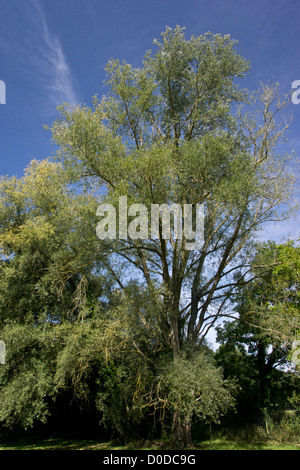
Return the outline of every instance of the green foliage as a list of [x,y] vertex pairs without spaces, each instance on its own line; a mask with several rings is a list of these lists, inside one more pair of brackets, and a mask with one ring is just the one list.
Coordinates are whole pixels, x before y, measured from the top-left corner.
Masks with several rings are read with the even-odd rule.
[[157,375],[154,388],[149,396],[149,405],[153,407],[156,413],[162,421],[171,413],[178,412],[183,422],[188,423],[192,415],[204,422],[218,422],[220,417],[234,407],[235,402],[233,396],[235,393],[235,386],[233,381],[224,381],[221,369],[216,367],[211,357],[208,356],[206,352],[200,352],[189,358],[185,355],[172,361],[166,360],[160,365],[160,369]]
[[[112,381],[107,380],[112,367],[118,369],[120,378],[123,373],[128,375],[127,380],[134,388],[134,381],[127,364],[120,361],[120,354],[128,353],[128,335],[124,329],[124,324],[112,313],[110,319],[102,320],[93,320],[71,324],[36,326],[29,324],[24,325],[10,324],[1,331],[1,338],[5,343],[8,352],[5,365],[1,366],[0,373],[1,400],[0,415],[0,420],[7,427],[18,425],[27,428],[33,426],[36,421],[46,422],[51,410],[55,405],[55,401],[64,391],[68,391],[72,400],[76,401],[80,407],[96,400],[96,394],[111,392],[110,387]],[[123,399],[128,401],[128,395],[124,394],[125,389],[118,390],[117,402],[119,409]],[[106,414],[110,412],[106,409],[113,409],[113,403],[108,400],[105,407],[100,410]],[[113,377],[118,388],[117,373]],[[115,426],[112,420],[109,425]]]
[[[247,410],[254,414],[256,410],[263,410],[269,414],[284,409],[290,405],[289,400],[299,386],[299,378],[294,371],[291,362],[291,347],[294,339],[298,337],[299,331],[299,265],[298,260],[300,248],[291,241],[284,244],[266,243],[258,245],[251,262],[253,271],[258,275],[241,287],[235,311],[239,314],[238,319],[224,323],[218,330],[217,340],[222,344],[217,352],[217,361],[224,369],[225,376],[237,378],[241,389],[238,398],[238,409],[242,415]],[[299,407],[298,402],[293,405]]]
[[101,421],[107,429],[112,429],[117,432],[123,443],[138,435],[141,423],[145,418],[147,410],[144,408],[146,401],[146,394],[149,389],[154,378],[153,372],[146,363],[134,355],[127,354],[122,361],[109,362],[101,372],[98,382],[98,389],[96,401],[96,405],[102,417]]
[[[147,290],[151,291],[155,304],[161,306],[155,315],[169,347],[173,347],[173,355],[178,355],[183,344],[187,342],[196,350],[203,341],[212,317],[209,308],[213,303],[215,315],[212,321],[222,314],[225,302],[237,291],[244,278],[247,255],[252,246],[252,238],[263,222],[287,216],[284,211],[279,210],[290,195],[294,179],[286,170],[287,159],[277,157],[276,148],[286,127],[278,127],[275,119],[287,102],[279,102],[278,87],[263,86],[260,95],[249,96],[235,85],[235,78],[244,76],[249,68],[248,64],[235,50],[236,42],[228,36],[208,34],[186,40],[183,28],[167,29],[155,43],[156,51],[147,51],[141,68],[134,68],[125,62],[111,60],[106,67],[108,94],[100,100],[95,97],[93,106],[61,107],[61,116],[51,127],[53,139],[59,148],[57,155],[69,179],[76,182],[82,190],[103,187],[98,201],[117,205],[119,196],[127,195],[128,203],[144,203],[149,211],[151,204],[171,203],[190,204],[202,203],[205,207],[205,242],[203,248],[192,253],[186,250],[185,240],[166,242],[160,232],[158,240],[119,239],[118,223],[115,240],[100,240],[97,248],[102,257],[102,261],[124,292],[129,292],[128,273],[130,266],[130,281],[140,282],[141,275]],[[250,104],[250,114],[234,111],[235,106],[241,102]],[[255,117],[256,109],[261,113]]]
[[8,427],[12,428],[16,425],[20,425],[26,429],[33,426],[36,421],[40,421],[45,422],[49,414],[48,405],[48,398],[52,396],[53,374],[55,356],[45,333],[41,329],[32,327],[32,325],[24,325],[12,324],[8,327],[4,328],[1,332],[1,338],[5,341],[7,354],[5,365],[1,366],[0,371],[0,385],[1,391],[0,414],[0,421],[4,423]]
[[95,222],[96,200],[92,195],[77,194],[67,183],[60,164],[46,160],[41,162],[33,161],[26,170],[23,178],[2,178],[0,189],[0,202],[1,208],[0,225],[1,229],[0,246],[2,257],[0,268],[0,325],[14,319],[22,322],[32,319],[36,322],[48,320],[58,321],[86,314],[92,301],[91,294],[98,296],[105,292],[105,283],[99,272],[96,278],[93,273],[94,268],[100,269],[93,227]]
[[241,287],[241,299],[238,303],[236,309],[245,325],[245,329],[254,330],[256,336],[278,347],[282,346],[289,347],[298,336],[300,328],[299,294],[300,268],[299,247],[293,241],[289,241],[284,244],[277,244],[270,242],[258,245],[256,252],[251,261],[251,272],[255,277],[247,284]]
[[300,287],[300,247],[296,245],[292,240],[284,244],[263,246],[254,263],[259,265],[261,259],[272,258],[273,266],[266,275],[262,278],[261,285],[261,289],[264,289],[265,294],[261,293],[261,303],[263,308],[260,310],[259,321],[261,327],[266,329],[273,341],[286,341],[290,344],[298,337],[300,330],[300,299],[299,295]]

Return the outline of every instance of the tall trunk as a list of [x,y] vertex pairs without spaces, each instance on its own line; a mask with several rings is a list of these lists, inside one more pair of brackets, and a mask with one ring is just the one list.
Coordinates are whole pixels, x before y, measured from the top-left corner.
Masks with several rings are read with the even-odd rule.
[[[191,417],[182,417],[177,409],[174,413],[171,434],[170,440],[171,444],[177,447],[182,448],[190,447],[193,445],[191,433]],[[170,323],[172,338],[173,359],[179,356],[180,352],[180,334],[178,321],[179,319],[179,311],[177,299],[173,297],[173,303],[171,303],[172,307],[170,317]]]
[[179,296],[177,292],[176,294],[172,293],[170,296],[170,324],[171,336],[173,355],[174,358],[179,356],[180,350],[180,342],[179,319]]
[[[170,295],[169,302],[170,324],[173,356],[174,359],[179,357],[180,353],[180,328],[179,324],[180,316],[179,308],[180,298],[180,282],[179,281],[173,285],[173,290]],[[171,445],[181,448],[191,447],[193,445],[191,431],[191,425],[192,421],[191,417],[182,416],[178,410],[175,410],[174,414],[170,439]]]
[[191,419],[185,418],[183,421],[180,416],[178,411],[176,410],[173,417],[173,421],[171,435],[171,444],[177,447],[184,448],[190,447],[193,445],[191,431]]
[[260,404],[261,408],[265,408],[266,382],[266,378],[265,357],[265,348],[263,344],[259,340],[258,344],[258,348],[257,359],[259,375],[260,395]]

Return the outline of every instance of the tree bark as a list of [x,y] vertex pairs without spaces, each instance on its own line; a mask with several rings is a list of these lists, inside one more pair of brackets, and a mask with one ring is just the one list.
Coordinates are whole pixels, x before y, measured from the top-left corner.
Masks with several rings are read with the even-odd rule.
[[260,404],[261,408],[265,408],[266,390],[266,380],[265,359],[265,348],[261,341],[260,342],[259,340],[257,350],[258,348],[257,359],[259,375],[260,395]]
[[177,447],[184,448],[192,447],[193,445],[191,431],[191,419],[185,418],[187,419],[182,420],[178,411],[176,410],[173,417],[173,421],[171,434],[171,438],[170,440],[172,445]]

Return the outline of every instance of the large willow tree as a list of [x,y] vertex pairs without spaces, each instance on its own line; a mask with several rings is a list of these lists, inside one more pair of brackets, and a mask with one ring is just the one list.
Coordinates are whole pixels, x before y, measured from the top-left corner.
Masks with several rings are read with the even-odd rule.
[[[58,155],[71,181],[86,191],[99,190],[99,203],[108,203],[118,207],[119,196],[126,196],[128,204],[139,203],[150,209],[152,204],[204,204],[204,243],[195,250],[186,250],[186,239],[164,238],[161,225],[157,238],[123,238],[116,223],[116,239],[98,240],[97,255],[128,302],[128,306],[136,312],[138,324],[143,326],[146,338],[143,350],[134,342],[138,352],[145,358],[152,347],[168,352],[172,364],[151,395],[155,404],[169,404],[173,411],[172,439],[187,445],[191,442],[191,419],[204,401],[203,394],[213,387],[213,381],[201,388],[201,371],[206,369],[196,357],[207,332],[226,311],[226,304],[233,299],[237,288],[247,281],[249,268],[248,254],[255,234],[264,222],[285,218],[284,203],[289,200],[293,179],[284,169],[289,158],[279,153],[277,148],[288,122],[276,122],[286,103],[280,100],[277,87],[263,85],[259,92],[251,95],[236,84],[249,71],[249,63],[235,51],[236,42],[227,35],[211,34],[185,39],[183,28],[168,29],[154,42],[156,49],[146,53],[142,66],[137,68],[118,60],[110,60],[106,68],[108,92],[100,101],[96,96],[91,107],[84,105],[71,108],[66,104],[60,108],[61,116],[51,127],[53,138],[59,148]],[[169,392],[180,386],[179,374],[187,369],[191,367],[190,388],[184,395]],[[160,397],[161,384],[166,384],[166,393]],[[218,408],[218,399],[211,401],[211,408]]]

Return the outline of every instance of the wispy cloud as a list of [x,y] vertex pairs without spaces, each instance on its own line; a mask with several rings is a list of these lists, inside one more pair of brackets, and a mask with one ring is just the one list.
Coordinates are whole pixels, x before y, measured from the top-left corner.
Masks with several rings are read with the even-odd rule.
[[[3,10],[1,5],[0,28],[0,62],[7,65],[7,80],[11,77],[15,83],[21,84],[24,94],[34,93],[31,103],[37,102],[43,113],[53,113],[58,105],[64,102],[74,105],[79,102],[75,89],[76,84],[60,38],[49,27],[46,14],[41,0],[26,0],[28,2],[4,3]],[[22,80],[18,81],[21,76]]]
[[33,15],[31,17],[35,27],[34,29],[35,33],[31,39],[35,42],[35,47],[32,47],[29,62],[33,63],[36,72],[41,84],[46,89],[48,100],[51,104],[56,106],[65,101],[74,106],[78,101],[74,87],[74,81],[59,38],[49,31],[45,14],[39,1],[37,0],[31,0],[32,10]]
[[261,241],[265,241],[270,240],[274,241],[277,243],[283,243],[289,240],[299,240],[300,236],[299,225],[299,216],[294,216],[291,220],[279,222],[269,223],[265,224],[261,232],[259,237]]

